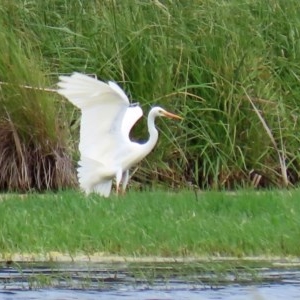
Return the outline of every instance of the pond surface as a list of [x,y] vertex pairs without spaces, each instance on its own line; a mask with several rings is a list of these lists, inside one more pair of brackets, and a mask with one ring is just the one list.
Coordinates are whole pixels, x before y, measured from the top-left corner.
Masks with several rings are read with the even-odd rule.
[[231,299],[235,300],[246,299],[260,300],[265,299],[300,299],[300,266],[279,266],[275,267],[267,262],[219,262],[169,263],[114,263],[110,264],[94,263],[6,263],[0,264],[0,299],[8,300],[17,299],[31,300],[35,299],[52,300],[56,299],[73,300],[80,299],[84,300],[105,299],[110,300],[125,299],[155,300],[188,299]]

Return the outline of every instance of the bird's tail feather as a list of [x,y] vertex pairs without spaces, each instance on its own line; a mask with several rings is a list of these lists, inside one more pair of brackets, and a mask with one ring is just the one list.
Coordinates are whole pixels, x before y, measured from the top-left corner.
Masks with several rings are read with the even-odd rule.
[[79,160],[78,175],[79,183],[82,190],[84,190],[86,194],[91,194],[89,193],[96,192],[102,196],[107,197],[111,194],[110,193],[112,185],[112,180],[104,178],[103,179],[101,169],[103,168],[103,164],[95,160],[86,157],[82,157],[80,161]]
[[112,180],[102,180],[101,182],[97,184],[93,187],[93,191],[105,197],[108,197],[110,195],[112,184]]

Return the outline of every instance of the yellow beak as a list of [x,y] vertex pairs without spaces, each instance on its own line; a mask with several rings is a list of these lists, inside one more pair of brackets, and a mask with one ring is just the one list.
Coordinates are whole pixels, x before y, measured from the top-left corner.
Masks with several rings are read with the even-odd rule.
[[163,113],[165,117],[175,119],[182,120],[183,118],[177,115],[166,111],[166,112]]

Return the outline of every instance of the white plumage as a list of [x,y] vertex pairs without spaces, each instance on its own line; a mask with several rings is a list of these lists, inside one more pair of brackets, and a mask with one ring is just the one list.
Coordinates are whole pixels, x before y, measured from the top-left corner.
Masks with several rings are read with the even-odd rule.
[[116,177],[116,187],[118,192],[120,183],[122,182],[122,188],[124,192],[129,178],[129,168],[144,158],[153,148],[157,142],[158,134],[154,124],[154,120],[156,116],[165,116],[171,118],[181,119],[181,117],[170,113],[159,107],[152,108],[148,117],[148,127],[150,138],[146,143],[141,144],[130,141],[129,134],[132,127],[143,114],[142,109],[137,105],[131,106],[128,98],[124,92],[116,83],[112,82],[105,83],[101,81],[79,73],[74,73],[70,76],[60,76],[58,93],[62,95],[81,110],[80,140],[79,144],[80,158],[78,170],[78,177],[80,186],[87,194],[95,192],[103,196],[108,197],[111,191],[112,181]]

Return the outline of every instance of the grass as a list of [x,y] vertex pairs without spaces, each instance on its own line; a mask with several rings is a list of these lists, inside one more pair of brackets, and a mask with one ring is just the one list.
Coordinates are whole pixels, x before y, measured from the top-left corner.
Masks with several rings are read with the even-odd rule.
[[62,121],[59,117],[63,109],[63,105],[57,105],[52,94],[39,89],[49,84],[42,70],[42,59],[40,53],[34,49],[29,36],[18,26],[7,26],[14,14],[5,13],[4,6],[7,10],[13,3],[4,2],[8,5],[0,4],[0,25],[1,29],[0,40],[0,50],[2,54],[0,58],[0,131],[1,138],[0,145],[0,189],[8,191],[21,191],[55,189],[74,186],[75,178],[67,141],[68,129],[62,126]]
[[123,256],[162,256],[166,257],[181,256],[235,256],[239,257],[250,256],[299,256],[300,247],[299,242],[299,190],[258,192],[251,190],[231,193],[221,192],[204,192],[197,196],[191,191],[169,192],[130,192],[123,198],[102,199],[94,195],[87,198],[75,191],[68,191],[55,193],[16,195],[1,195],[0,218],[2,222],[0,241],[0,254],[5,255],[12,253],[45,253],[56,251],[72,255],[83,254],[89,255],[98,252]]
[[[113,79],[121,84],[134,101],[138,100],[146,111],[156,103],[184,116],[184,121],[179,125],[160,121],[161,135],[158,146],[150,156],[140,164],[134,178],[137,182],[148,183],[159,182],[164,185],[176,187],[192,183],[204,188],[232,189],[238,186],[253,187],[283,187],[297,185],[299,181],[299,149],[300,47],[300,21],[297,14],[298,0],[251,1],[247,0],[219,1],[215,0],[165,1],[86,1],[60,0],[32,1],[15,0],[0,2],[1,30],[11,39],[16,59],[7,59],[4,55],[0,79],[16,84],[45,85],[54,86],[59,75],[76,71],[96,74],[103,80]],[[57,110],[62,112],[58,120],[44,108],[43,113],[50,122],[31,122],[26,111],[33,102],[18,100],[24,109],[13,122],[31,124],[30,128],[44,128],[44,132],[49,132],[55,122],[68,133],[58,141],[66,152],[77,159],[78,114],[72,114],[73,107],[69,106],[65,110],[65,101],[53,95],[49,98],[59,99]],[[134,131],[134,138],[144,140],[147,135],[145,122]],[[29,93],[43,102],[41,94],[34,96],[34,92]],[[24,95],[23,89],[18,89],[17,95]],[[14,90],[4,97],[12,98]],[[39,136],[33,135],[32,140],[39,141]],[[48,133],[42,138],[48,140]],[[0,111],[4,107],[0,101]],[[26,92],[26,99],[30,99]]]

